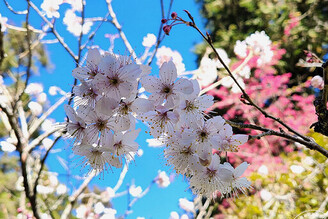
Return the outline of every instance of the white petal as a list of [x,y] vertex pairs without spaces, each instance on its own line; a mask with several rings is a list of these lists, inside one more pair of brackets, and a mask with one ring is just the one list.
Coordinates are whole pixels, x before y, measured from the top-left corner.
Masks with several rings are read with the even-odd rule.
[[173,90],[184,94],[192,94],[193,90],[194,91],[192,82],[191,81],[187,79],[182,78],[178,80],[174,85]]
[[147,76],[141,79],[142,86],[145,88],[146,91],[151,93],[158,92],[162,89],[162,82],[157,78],[153,76]]
[[143,113],[153,110],[154,107],[152,103],[148,99],[142,98],[136,98],[131,105],[131,108],[133,112],[139,113]]
[[113,99],[111,98],[103,97],[98,101],[96,102],[95,109],[97,113],[101,113],[101,114],[109,116],[113,115],[113,110],[118,107],[119,103],[118,100]]
[[70,120],[74,123],[78,123],[77,122],[76,114],[73,108],[69,105],[65,104],[64,107],[65,112],[69,119]]
[[177,70],[173,62],[171,61],[163,63],[160,69],[159,75],[162,82],[166,84],[170,84],[174,82],[176,80],[177,76]]
[[93,67],[99,64],[101,60],[101,56],[99,50],[96,48],[92,48],[94,49],[89,49],[87,57],[87,66],[91,66]]
[[241,164],[235,169],[234,174],[235,178],[237,178],[241,176],[245,171],[249,165],[247,162],[244,162]]

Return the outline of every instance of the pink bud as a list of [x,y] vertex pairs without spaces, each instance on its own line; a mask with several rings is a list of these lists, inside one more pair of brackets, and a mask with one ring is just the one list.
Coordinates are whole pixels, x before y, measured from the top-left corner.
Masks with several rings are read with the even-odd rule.
[[318,76],[314,76],[311,81],[311,85],[315,88],[323,89],[324,83],[323,79],[322,77],[317,75]]
[[163,31],[164,31],[166,35],[169,35],[170,29],[171,31],[171,26],[170,25],[166,25],[163,27]]
[[162,24],[163,22],[163,24],[167,22],[167,20],[163,18],[161,21]]
[[177,17],[177,13],[176,12],[172,12],[171,15],[172,19],[176,19]]

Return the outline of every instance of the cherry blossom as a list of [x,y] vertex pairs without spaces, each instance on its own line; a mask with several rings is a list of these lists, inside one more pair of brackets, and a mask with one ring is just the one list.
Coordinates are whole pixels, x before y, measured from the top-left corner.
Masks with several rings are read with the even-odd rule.
[[157,78],[153,76],[148,76],[144,77],[141,81],[143,86],[147,91],[153,93],[149,96],[149,100],[153,100],[155,105],[161,104],[165,100],[167,100],[169,104],[174,104],[180,100],[180,95],[187,94],[191,94],[193,91],[193,86],[191,82],[187,79],[182,78],[176,81],[177,77],[177,71],[175,66],[173,62],[169,61],[170,62],[166,62],[161,66],[159,74],[160,78]]

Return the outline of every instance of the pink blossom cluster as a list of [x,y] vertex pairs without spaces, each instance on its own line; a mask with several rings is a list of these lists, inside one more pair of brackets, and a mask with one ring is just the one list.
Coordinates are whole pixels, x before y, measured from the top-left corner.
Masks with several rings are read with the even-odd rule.
[[[86,66],[73,69],[73,76],[80,81],[80,85],[73,87],[74,103],[73,107],[66,104],[65,109],[68,119],[65,125],[69,137],[73,138],[73,153],[81,157],[82,166],[88,166],[98,174],[113,167],[121,168],[123,162],[130,162],[140,146],[135,142],[140,130],[135,128],[136,118],[148,124],[151,136],[166,145],[164,156],[169,164],[179,173],[189,179],[191,188],[194,193],[200,194],[210,197],[218,191],[223,195],[237,195],[238,191],[245,193],[247,188],[251,188],[251,184],[246,178],[241,176],[249,165],[245,162],[236,168],[227,162],[221,163],[219,155],[211,153],[213,149],[222,152],[237,152],[240,145],[248,141],[248,136],[243,134],[234,135],[232,129],[220,115],[210,118],[206,117],[204,111],[213,104],[213,97],[209,95],[199,95],[200,87],[196,79],[178,78],[177,69],[172,61],[162,63],[159,73],[159,77],[150,76],[150,67],[133,63],[130,57],[106,53],[102,56],[96,48],[88,51]],[[144,89],[138,89],[139,83]],[[140,90],[147,91],[140,94]]]
[[292,29],[299,25],[300,21],[299,17],[293,13],[291,13],[290,15],[289,13],[289,18],[288,23],[285,27],[284,29],[284,33],[286,36],[290,36],[291,32]]

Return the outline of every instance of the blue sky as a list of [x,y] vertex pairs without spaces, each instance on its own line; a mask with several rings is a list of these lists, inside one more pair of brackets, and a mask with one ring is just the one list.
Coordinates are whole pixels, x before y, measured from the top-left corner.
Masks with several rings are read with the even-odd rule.
[[[161,19],[160,0],[113,0],[113,7],[119,21],[127,37],[137,54],[143,54],[143,48],[142,44],[143,37],[150,33],[157,34]],[[171,211],[177,211],[182,213],[178,206],[178,199],[183,197],[191,199],[192,195],[185,180],[181,176],[176,178],[168,188],[162,189],[154,185],[149,193],[135,204],[133,208],[133,213],[127,218],[136,218],[138,215],[146,218],[168,218]],[[143,156],[135,159],[135,162],[130,165],[129,171],[123,183],[121,191],[133,180],[136,185],[145,189],[156,175],[158,170],[164,170],[169,173],[174,173],[170,168],[165,165],[165,161],[163,157],[162,148],[148,148],[145,138],[151,138],[145,133],[146,129],[141,123],[142,131],[137,140],[144,152]],[[41,69],[40,75],[35,75],[31,78],[31,82],[35,82],[42,83],[46,91],[53,85],[61,87],[65,91],[70,91],[73,81],[71,73],[75,66],[74,61],[59,44],[50,44],[46,46],[52,65],[52,67],[47,69]],[[193,52],[194,45],[202,41],[201,37],[194,30],[183,25],[178,25],[173,28],[168,38],[167,36],[162,44],[180,52],[187,70],[192,70],[196,68],[196,57]],[[66,150],[58,154],[54,154],[48,159],[47,163],[51,171],[62,173],[60,179],[63,183],[72,179],[65,176],[66,172],[61,166],[58,161],[57,156],[61,156],[63,159],[72,163],[71,175],[81,175],[81,167],[75,167],[77,161],[75,158],[71,159],[71,151],[69,147],[69,141],[60,141],[55,148],[61,148]],[[203,22],[199,14],[199,9],[193,0],[184,1],[180,0],[174,1],[172,9],[177,12],[179,16],[187,18],[186,14],[181,10],[186,9],[193,15],[198,26],[203,29]],[[107,11],[106,5],[104,0],[86,0],[86,17],[101,17],[105,15]],[[60,7],[61,17],[56,23],[56,28],[74,52],[77,48],[77,42],[75,37],[67,31],[65,26],[60,22],[68,5],[65,4]],[[116,29],[109,23],[102,26],[92,43],[94,45],[98,45],[105,50],[109,47],[109,40],[103,36],[108,33],[113,34],[117,33]],[[96,177],[92,182],[91,187],[95,185],[100,188],[113,187],[118,179],[121,170],[114,170],[114,173],[106,173],[103,180]],[[15,15],[7,10],[3,2],[0,1],[1,15],[9,18],[9,23],[20,25],[25,18],[24,15]],[[113,201],[114,206],[117,210],[119,215],[123,214],[127,207],[127,195]],[[7,0],[16,10],[24,10],[26,6],[26,2],[22,0]],[[122,41],[119,39],[115,41],[115,47],[114,52],[122,54],[127,53]],[[63,106],[50,116],[60,122],[63,121],[65,116]],[[31,24],[39,29],[41,20],[34,11],[31,15]],[[158,69],[153,61],[152,68],[152,74],[158,74]],[[56,101],[59,97],[48,96],[51,102]],[[169,0],[163,0],[167,10],[169,4]],[[34,0],[35,5],[40,6],[41,1]],[[53,35],[50,34],[46,39],[54,39]]]

